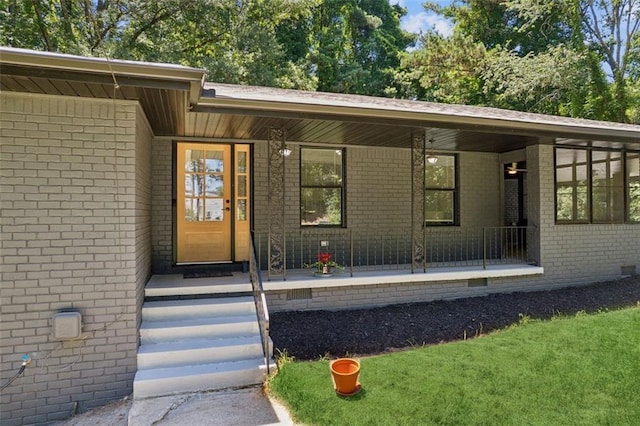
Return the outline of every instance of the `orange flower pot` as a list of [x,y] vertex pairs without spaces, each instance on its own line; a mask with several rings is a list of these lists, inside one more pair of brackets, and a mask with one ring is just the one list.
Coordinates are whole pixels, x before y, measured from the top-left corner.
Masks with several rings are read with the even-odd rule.
[[349,358],[340,358],[330,362],[330,368],[336,392],[341,395],[349,395],[357,393],[360,387],[358,380],[360,365],[357,360]]

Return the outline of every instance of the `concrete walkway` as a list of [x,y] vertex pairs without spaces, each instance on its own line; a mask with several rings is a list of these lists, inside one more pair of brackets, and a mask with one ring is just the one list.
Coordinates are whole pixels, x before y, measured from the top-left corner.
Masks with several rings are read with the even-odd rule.
[[196,426],[215,425],[235,426],[294,425],[286,409],[278,403],[267,397],[259,386],[246,388],[200,393],[185,394],[139,400],[134,400],[129,412],[128,421],[128,426],[142,426],[159,425],[163,426],[180,425]]

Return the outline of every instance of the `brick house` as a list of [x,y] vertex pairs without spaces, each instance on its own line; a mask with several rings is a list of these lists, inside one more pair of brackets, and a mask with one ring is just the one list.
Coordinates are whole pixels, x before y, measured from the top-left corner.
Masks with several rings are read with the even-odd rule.
[[[2,384],[14,375],[25,353],[33,360],[23,375],[1,392],[1,424],[43,423],[67,417],[76,409],[84,410],[138,392],[142,397],[190,390],[189,386],[172,390],[158,381],[144,388],[142,370],[188,368],[145,358],[158,338],[144,324],[177,307],[176,296],[214,294],[265,295],[268,309],[338,309],[579,285],[638,273],[640,262],[640,126],[573,119],[486,108],[208,83],[202,70],[173,65],[88,58],[8,48],[0,48],[1,248]],[[345,269],[331,277],[313,277],[305,267],[326,252]],[[183,279],[184,272],[207,265],[235,271],[232,277]],[[178,350],[156,354],[160,358],[189,358]],[[260,324],[259,351],[270,353]],[[259,300],[252,315],[264,318]],[[194,347],[205,338],[194,334]],[[195,313],[194,304],[179,307]],[[222,379],[220,387],[234,385]]]

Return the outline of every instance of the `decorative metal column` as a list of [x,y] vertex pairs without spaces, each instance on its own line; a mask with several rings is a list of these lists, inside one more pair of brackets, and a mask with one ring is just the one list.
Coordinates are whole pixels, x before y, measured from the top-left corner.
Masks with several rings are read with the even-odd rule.
[[426,137],[424,131],[417,131],[412,134],[411,156],[412,188],[411,232],[412,244],[412,257],[411,272],[413,273],[418,270],[426,271],[425,232],[425,171]]
[[286,128],[270,128],[268,135],[268,225],[269,229],[268,242],[268,279],[270,280],[272,276],[281,276],[286,280],[286,267],[285,260],[286,252],[285,229],[285,157],[284,153],[286,137]]

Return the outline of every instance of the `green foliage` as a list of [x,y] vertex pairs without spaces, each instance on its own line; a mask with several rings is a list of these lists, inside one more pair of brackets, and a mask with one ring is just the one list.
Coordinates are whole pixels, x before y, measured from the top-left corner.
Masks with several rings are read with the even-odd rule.
[[582,28],[588,45],[608,67],[610,72],[612,100],[609,105],[614,121],[629,121],[628,111],[639,101],[631,96],[634,94],[627,89],[628,78],[632,76],[640,65],[637,54],[638,42],[640,35],[640,11],[636,0],[581,0],[579,4]]
[[[425,7],[453,20],[456,24],[453,37],[447,38],[430,33],[423,36],[420,48],[405,55],[396,76],[405,96],[451,103],[485,105],[518,110],[604,120],[638,122],[640,100],[637,82],[640,78],[640,13],[630,0],[511,0],[507,1],[481,0],[461,0],[443,8],[434,3],[426,3]],[[608,76],[606,72],[607,66],[612,73]]]
[[325,201],[327,208],[327,214],[329,223],[336,224],[342,223],[342,198],[340,192],[335,190],[331,191],[326,191],[325,189],[324,193],[329,193],[325,195]]
[[640,390],[637,379],[640,374],[640,349],[636,343],[640,337],[640,308],[589,315],[585,314],[542,322],[523,317],[520,324],[482,338],[392,353],[360,360],[362,392],[348,398],[339,397],[334,393],[327,361],[287,363],[270,383],[270,391],[287,404],[297,423],[320,425],[337,424],[360,425],[410,425],[417,424],[490,425],[538,424],[543,425],[576,424],[635,424],[640,416]]
[[633,124],[640,124],[640,79],[634,86],[628,87],[631,94],[631,98],[635,101],[629,107],[628,114],[629,118],[629,122]]
[[522,56],[500,47],[490,50],[482,76],[485,83],[483,89],[487,98],[492,99],[492,105],[503,108],[559,115],[581,116],[583,112],[579,105],[584,104],[586,95],[581,88],[588,87],[589,75],[585,55],[565,46],[559,45],[537,54],[532,53]]
[[430,32],[421,37],[420,43],[422,47],[410,52],[405,52],[402,56],[401,67],[396,73],[396,82],[402,97],[415,98],[428,101],[450,103],[480,105],[487,103],[482,89],[483,85],[481,73],[485,65],[487,52],[483,44],[474,41],[469,37],[457,34],[450,38],[446,38],[436,33]]
[[17,47],[93,56],[109,56],[115,58],[174,63],[205,68],[211,81],[337,92],[382,95],[393,82],[393,71],[399,64],[399,55],[414,41],[414,36],[400,29],[400,17],[406,13],[405,9],[390,5],[387,0],[351,0],[347,2],[332,0],[190,0],[102,0],[98,1],[40,0],[0,0],[0,15],[3,31],[0,35],[0,44]]
[[93,1],[86,0],[80,1],[59,0],[55,1],[39,0],[0,0],[0,23],[3,30],[0,34],[0,44],[9,46],[61,52],[82,55],[93,55],[98,49],[110,44],[120,31],[118,25],[131,9],[135,10],[142,1],[109,0]]
[[640,222],[640,182],[633,182],[629,184],[629,221]]
[[[640,64],[637,52],[637,42],[640,35],[640,13],[636,0],[511,0],[508,8],[527,20],[527,24],[521,27],[524,32],[540,22],[546,22],[549,16],[561,15],[572,29],[572,47],[578,51],[588,51],[596,56],[599,66],[590,68],[595,90],[592,95],[597,103],[604,103],[604,108],[599,107],[589,112],[596,112],[596,118],[624,122],[633,121],[633,109],[638,101],[637,96],[632,90],[628,90],[627,85]],[[608,83],[608,91],[602,90],[600,77],[603,72],[607,73]],[[557,9],[557,13],[549,11]],[[604,68],[599,64],[605,64]]]
[[103,0],[99,1],[37,0],[32,1],[0,0],[0,16],[4,30],[0,36],[0,44],[17,47],[93,56],[108,56],[115,58],[175,63],[207,69],[209,78],[216,81],[292,88],[313,89],[316,84],[315,76],[310,75],[305,59],[294,60],[287,57],[287,52],[278,40],[278,28],[292,21],[310,19],[310,10],[319,0],[274,0],[244,1],[222,0],[218,1],[200,0],[185,1],[177,0]]
[[318,90],[332,92],[377,95],[388,93],[387,88],[394,83],[393,72],[400,62],[400,54],[414,41],[414,36],[400,29],[400,17],[406,14],[406,10],[397,6],[391,6],[387,0],[325,0],[313,11],[313,38],[310,44],[311,58],[311,66],[318,79]]
[[311,89],[315,88],[315,79],[307,74],[305,65],[288,59],[285,51],[277,39],[277,28],[292,20],[308,18],[310,7],[318,2],[314,0],[291,1],[277,0],[249,1],[238,2],[229,0],[214,2],[200,0],[191,2],[177,2],[179,10],[170,12],[170,17],[142,27],[129,25],[118,57],[128,57],[132,59],[165,61],[208,69],[208,79],[212,81],[292,88]]
[[[428,3],[426,7],[451,19],[456,23],[455,31],[475,41],[481,41],[488,50],[499,47],[525,55],[531,52],[536,53],[545,51],[547,46],[565,43],[572,37],[573,28],[567,24],[566,18],[561,2],[554,1],[526,0],[506,1],[484,0],[460,0],[447,7],[440,7],[436,4]],[[525,13],[520,13],[520,8],[516,7],[522,2],[532,7]]]
[[422,35],[415,50],[406,50],[416,42],[416,36],[400,29],[400,20],[407,10],[386,0],[77,0],[0,0],[0,45],[83,55],[171,63],[205,68],[211,81],[347,93],[400,97],[441,102],[493,106],[528,111],[605,120],[640,122],[640,15],[636,0],[459,0],[444,8],[430,1],[423,6],[454,21],[454,35],[448,38],[430,31]]

